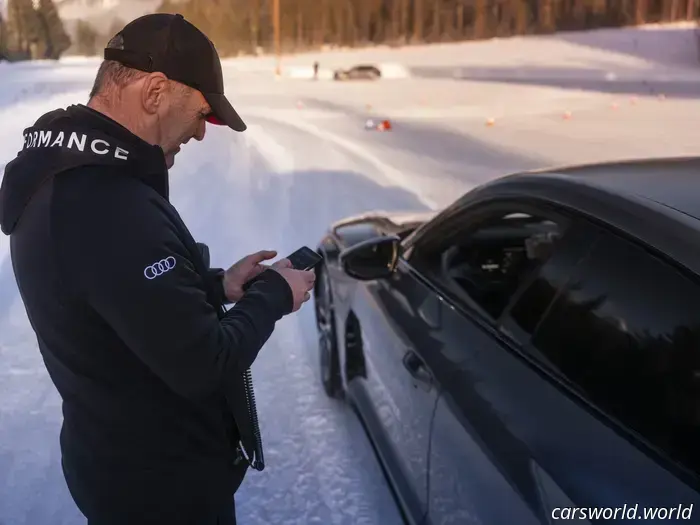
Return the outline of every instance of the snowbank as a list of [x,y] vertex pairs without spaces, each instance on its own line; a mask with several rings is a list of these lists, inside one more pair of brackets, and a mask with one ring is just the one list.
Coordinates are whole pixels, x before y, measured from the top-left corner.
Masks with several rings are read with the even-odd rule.
[[378,66],[384,79],[403,79],[411,77],[409,69],[405,66],[399,63],[383,63]]

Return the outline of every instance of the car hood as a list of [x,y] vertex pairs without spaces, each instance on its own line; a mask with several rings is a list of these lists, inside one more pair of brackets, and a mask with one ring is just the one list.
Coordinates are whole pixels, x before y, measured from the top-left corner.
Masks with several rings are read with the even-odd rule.
[[331,229],[335,229],[347,225],[365,222],[375,222],[381,224],[388,234],[397,233],[410,227],[416,226],[432,219],[438,213],[435,211],[425,211],[421,212],[396,210],[394,211],[377,210],[347,217],[333,224]]

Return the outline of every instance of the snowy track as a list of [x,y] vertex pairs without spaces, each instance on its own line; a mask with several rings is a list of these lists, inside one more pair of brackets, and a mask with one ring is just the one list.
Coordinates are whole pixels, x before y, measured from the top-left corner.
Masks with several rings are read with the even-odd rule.
[[[699,154],[697,123],[700,118],[700,99],[691,93],[678,98],[604,89],[609,80],[582,83],[580,72],[555,86],[551,74],[498,82],[494,79],[419,78],[372,83],[345,84],[292,80],[274,81],[245,61],[227,63],[228,82],[235,104],[250,127],[243,135],[211,126],[203,143],[191,143],[179,154],[171,176],[171,198],[197,239],[210,245],[213,265],[226,266],[249,252],[275,248],[282,257],[305,243],[313,247],[331,221],[370,209],[416,210],[444,206],[475,184],[511,171],[548,165],[647,156]],[[238,492],[237,505],[241,524],[399,525],[401,520],[363,429],[349,407],[326,398],[319,383],[312,303],[281,321],[253,367],[267,463],[264,473],[251,472]],[[0,525],[76,525],[85,523],[69,497],[61,474],[58,435],[61,421],[60,402],[47,376],[14,283],[6,237],[0,235]],[[45,111],[86,100],[98,62],[74,62],[0,67],[0,170],[22,146],[22,130]],[[585,74],[591,63],[614,64],[616,72],[650,79],[657,66],[640,58],[586,47],[583,55],[571,52],[580,43],[562,38],[561,47],[552,46],[537,67],[548,64],[561,76],[579,64]],[[511,65],[513,55],[523,54],[521,41],[471,44],[496,65]],[[449,45],[449,60],[432,60],[424,49],[411,51],[407,59],[413,69],[433,63],[452,68],[476,66],[467,44],[460,62]],[[387,133],[365,131],[366,118],[392,118],[394,130]],[[664,75],[698,76],[695,71],[672,61],[662,67]],[[394,53],[378,60],[400,61]],[[484,125],[492,116],[495,126]]]

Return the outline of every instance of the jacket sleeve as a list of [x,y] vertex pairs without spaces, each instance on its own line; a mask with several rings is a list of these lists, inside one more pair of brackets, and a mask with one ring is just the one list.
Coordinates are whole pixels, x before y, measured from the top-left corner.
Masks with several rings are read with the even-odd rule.
[[275,322],[292,310],[292,294],[286,280],[274,270],[266,270],[240,301],[220,319],[217,306],[207,302],[204,278],[195,270],[189,251],[182,241],[175,223],[165,212],[164,205],[154,197],[150,202],[124,208],[117,195],[113,200],[76,223],[65,235],[86,240],[85,247],[72,255],[73,278],[85,300],[106,322],[131,351],[135,354],[174,391],[188,399],[202,399],[223,388],[227,377],[242,373],[249,368],[274,329]]
[[223,275],[225,270],[222,268],[209,268],[207,274],[207,278],[212,289],[216,291],[218,299],[221,305],[229,305],[234,303],[227,298],[223,284]]

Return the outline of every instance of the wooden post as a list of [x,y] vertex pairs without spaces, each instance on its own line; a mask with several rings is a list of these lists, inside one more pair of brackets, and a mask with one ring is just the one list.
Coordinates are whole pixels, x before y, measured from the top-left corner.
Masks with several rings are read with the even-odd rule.
[[280,11],[279,0],[274,0],[273,5],[273,23],[274,31],[275,49],[276,61],[275,76],[281,76],[280,53]]
[[680,19],[680,11],[681,5],[680,0],[672,0],[670,6],[669,21],[675,21],[679,19]]
[[473,39],[481,39],[486,37],[486,0],[476,0],[474,7],[475,11],[474,15],[473,32]]
[[638,25],[645,24],[648,11],[648,0],[637,0],[635,12],[635,23]]
[[414,41],[418,42],[422,40],[423,34],[423,26],[424,22],[423,15],[423,0],[415,0],[414,5],[414,18],[413,37]]
[[302,45],[303,39],[303,14],[300,8],[297,12],[297,27],[296,34],[297,32],[296,44],[297,50],[300,50]]
[[464,36],[464,4],[461,0],[457,6],[457,18],[456,22],[457,26],[457,35],[456,39],[461,40]]

